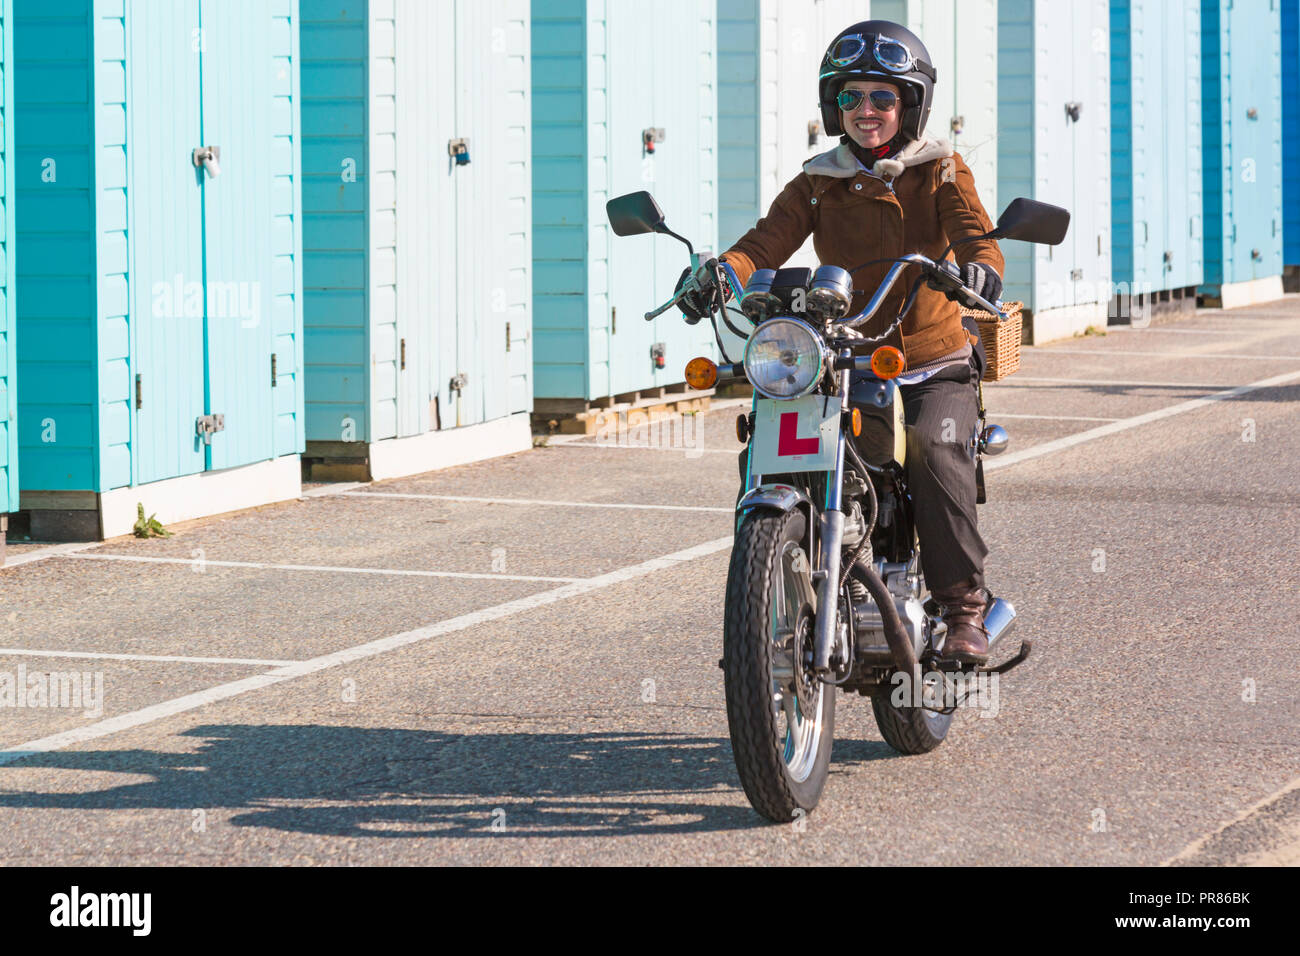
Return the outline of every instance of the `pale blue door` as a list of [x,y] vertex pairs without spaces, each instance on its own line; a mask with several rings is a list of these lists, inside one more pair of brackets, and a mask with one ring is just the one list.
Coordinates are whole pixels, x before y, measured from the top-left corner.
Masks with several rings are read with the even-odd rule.
[[267,0],[201,0],[203,144],[220,149],[219,174],[203,182],[204,252],[208,314],[206,328],[208,411],[224,415],[224,431],[214,436],[209,448],[208,468],[221,469],[274,458],[273,439],[272,331],[286,316],[273,314],[280,293],[292,291],[292,278],[279,272],[293,263],[272,262],[276,232],[293,228],[276,217],[284,198],[277,195],[268,168],[277,151],[291,150],[291,142],[275,136],[276,111],[289,111],[290,77],[288,63],[273,64],[272,48],[275,26]]
[[191,153],[200,143],[199,93],[201,46],[198,0],[132,0],[126,20],[128,99],[129,232],[132,237],[130,299],[134,359],[133,434],[134,482],[138,484],[204,471],[205,450],[195,431],[196,420],[204,414],[204,333],[203,216],[200,183]]

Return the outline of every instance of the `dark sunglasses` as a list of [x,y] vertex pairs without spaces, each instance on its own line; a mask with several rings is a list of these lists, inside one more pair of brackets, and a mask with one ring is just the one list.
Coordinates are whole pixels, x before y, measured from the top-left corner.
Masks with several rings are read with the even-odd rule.
[[847,89],[840,92],[837,97],[837,103],[840,109],[845,112],[851,112],[859,108],[865,98],[869,98],[873,109],[879,112],[889,112],[895,109],[898,103],[898,94],[890,90],[875,90],[868,92],[855,89]]

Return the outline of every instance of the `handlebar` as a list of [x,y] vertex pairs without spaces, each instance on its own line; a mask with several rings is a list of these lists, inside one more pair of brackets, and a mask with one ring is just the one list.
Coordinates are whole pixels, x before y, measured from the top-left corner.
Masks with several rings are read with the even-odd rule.
[[919,265],[935,287],[954,294],[956,300],[970,308],[980,308],[998,317],[998,321],[1007,321],[1008,317],[997,304],[990,302],[973,292],[963,283],[955,265],[945,260],[943,266],[921,254],[914,253],[898,258],[890,268],[885,278],[863,310],[856,315],[833,320],[829,325],[856,328],[874,316],[904,269],[911,265]]

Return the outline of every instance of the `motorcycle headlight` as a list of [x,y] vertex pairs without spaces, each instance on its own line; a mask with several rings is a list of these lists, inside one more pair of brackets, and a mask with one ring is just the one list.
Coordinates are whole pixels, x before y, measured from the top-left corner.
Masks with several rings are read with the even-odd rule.
[[816,387],[824,371],[823,343],[820,335],[809,324],[797,319],[784,317],[767,320],[757,327],[746,345],[743,364],[746,375],[752,386],[765,396],[774,399],[796,398],[809,393]]

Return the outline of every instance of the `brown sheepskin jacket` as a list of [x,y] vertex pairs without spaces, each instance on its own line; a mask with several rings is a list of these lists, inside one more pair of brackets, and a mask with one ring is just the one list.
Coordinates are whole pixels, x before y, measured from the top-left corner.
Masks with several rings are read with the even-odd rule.
[[[969,167],[946,140],[923,139],[911,143],[892,159],[877,160],[871,173],[864,171],[846,144],[810,159],[774,201],[767,215],[720,258],[732,264],[742,284],[758,268],[780,268],[811,234],[819,261],[849,269],[868,261],[918,252],[937,260],[950,240],[985,233],[994,228],[978,197]],[[959,306],[924,285],[909,316],[887,341],[903,349],[907,367],[914,367],[959,350],[969,337],[961,325]],[[906,269],[873,319],[859,328],[867,336],[878,335],[894,320],[917,273],[915,268]],[[961,267],[972,261],[984,262],[1003,276],[1005,263],[996,240],[961,243],[951,253]],[[853,314],[861,311],[891,265],[887,262],[854,271]]]

